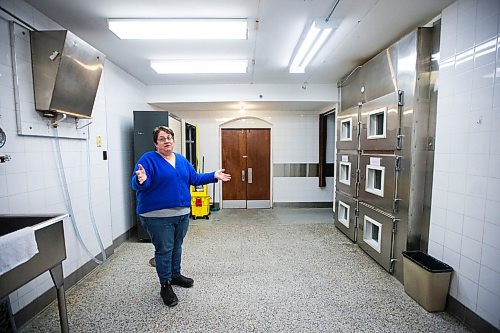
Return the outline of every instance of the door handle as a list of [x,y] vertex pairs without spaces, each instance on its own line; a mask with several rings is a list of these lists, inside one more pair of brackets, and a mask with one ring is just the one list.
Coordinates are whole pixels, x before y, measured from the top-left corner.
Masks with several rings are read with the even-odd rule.
[[242,170],[241,173],[241,181],[244,182],[245,182],[245,170]]
[[247,172],[248,176],[248,183],[251,184],[252,184],[252,168],[248,168],[248,174]]

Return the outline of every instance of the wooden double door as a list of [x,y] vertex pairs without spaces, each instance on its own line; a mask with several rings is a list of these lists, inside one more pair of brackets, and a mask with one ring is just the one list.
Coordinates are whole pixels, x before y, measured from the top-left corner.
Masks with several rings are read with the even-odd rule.
[[222,147],[222,165],[232,177],[231,181],[222,183],[222,190],[223,208],[271,208],[270,191],[270,129],[221,129]]

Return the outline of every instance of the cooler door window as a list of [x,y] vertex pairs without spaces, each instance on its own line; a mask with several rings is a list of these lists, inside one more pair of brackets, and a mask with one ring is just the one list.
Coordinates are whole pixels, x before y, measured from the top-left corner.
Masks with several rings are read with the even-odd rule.
[[339,200],[338,205],[338,221],[348,228],[349,228],[349,222],[350,210],[350,206],[346,204]]
[[385,167],[376,165],[366,165],[366,176],[365,191],[366,191],[381,197],[384,197],[384,185]]
[[386,128],[387,108],[381,108],[368,113],[367,130],[367,139],[375,139],[386,138]]
[[363,239],[365,243],[366,243],[375,250],[380,253],[381,251],[381,244],[382,224],[369,217],[365,215],[364,218],[364,230]]
[[340,182],[346,185],[350,186],[350,181],[351,163],[349,162],[340,162],[340,169],[339,182]]
[[352,141],[352,118],[349,118],[341,121],[340,136],[340,141]]

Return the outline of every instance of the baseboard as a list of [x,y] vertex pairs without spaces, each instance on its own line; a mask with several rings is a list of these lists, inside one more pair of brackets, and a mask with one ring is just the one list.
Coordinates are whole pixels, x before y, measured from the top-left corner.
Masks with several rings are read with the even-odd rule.
[[333,202],[273,202],[273,207],[281,207],[300,208],[332,208],[333,206]]
[[[55,286],[34,300],[29,304],[14,314],[14,319],[16,327],[21,327],[34,317],[55,300],[57,299]],[[90,260],[68,276],[64,278],[64,290],[68,290],[87,275],[99,265],[92,260]],[[130,238],[134,233],[134,227],[123,234],[119,236],[114,240],[112,245],[105,249],[105,252],[107,257],[111,256],[116,248]],[[102,261],[102,254],[98,254],[96,258]]]
[[447,302],[446,311],[463,323],[468,327],[477,332],[486,333],[500,333],[500,330],[496,328],[492,325],[480,317],[457,300],[451,296],[448,295]]

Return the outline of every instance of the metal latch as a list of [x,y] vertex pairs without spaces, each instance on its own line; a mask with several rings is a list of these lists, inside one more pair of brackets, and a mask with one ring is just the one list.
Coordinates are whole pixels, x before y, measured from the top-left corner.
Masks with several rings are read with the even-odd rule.
[[404,91],[402,90],[398,90],[398,106],[403,106],[404,104]]
[[396,138],[397,140],[396,145],[396,149],[398,150],[402,149],[402,144],[404,136],[403,134],[399,133]]
[[403,199],[395,198],[393,202],[393,214],[395,214],[399,212],[399,201],[400,201]]
[[434,151],[434,137],[428,137],[427,140],[427,150],[430,151]]
[[396,171],[400,171],[401,169],[401,164],[402,156],[396,156],[395,165],[395,169]]

